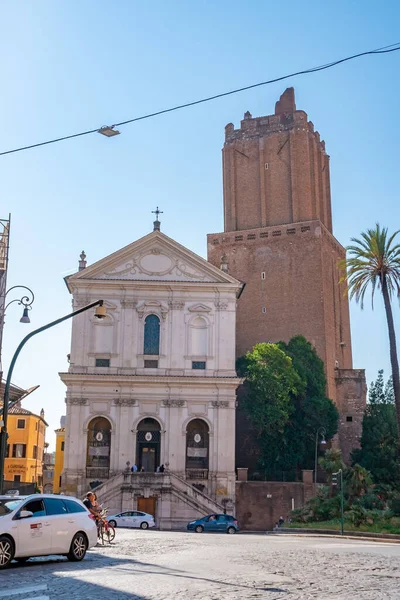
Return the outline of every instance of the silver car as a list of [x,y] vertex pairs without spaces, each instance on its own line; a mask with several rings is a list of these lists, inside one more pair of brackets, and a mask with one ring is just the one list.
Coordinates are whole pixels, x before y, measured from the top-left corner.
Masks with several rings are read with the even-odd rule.
[[126,511],[107,517],[109,524],[115,527],[123,527],[147,529],[151,527],[155,527],[154,517],[150,514],[135,510],[131,511]]

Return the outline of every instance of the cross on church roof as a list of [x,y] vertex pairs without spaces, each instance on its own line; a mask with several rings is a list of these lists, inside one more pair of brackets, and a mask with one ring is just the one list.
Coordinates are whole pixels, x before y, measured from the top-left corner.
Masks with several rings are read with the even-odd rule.
[[160,231],[160,227],[159,214],[163,214],[163,211],[160,211],[158,207],[159,206],[157,206],[155,211],[150,211],[153,212],[151,213],[156,215],[156,219],[154,222],[154,231],[158,230],[159,231]]

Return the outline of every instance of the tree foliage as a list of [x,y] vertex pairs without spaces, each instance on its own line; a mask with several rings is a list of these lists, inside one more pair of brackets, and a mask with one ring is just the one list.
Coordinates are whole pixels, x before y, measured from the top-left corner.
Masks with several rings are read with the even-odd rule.
[[326,382],[323,363],[309,342],[302,336],[296,336],[287,344],[259,344],[238,361],[237,367],[239,375],[246,377],[246,392],[243,396],[241,407],[246,413],[256,434],[259,460],[258,465],[270,478],[279,471],[294,471],[304,468],[313,468],[316,430],[321,427],[325,427],[327,439],[331,439],[337,430],[338,420],[338,412],[333,402],[326,397]]
[[361,239],[352,238],[353,245],[347,247],[348,256],[340,263],[340,267],[348,273],[343,276],[342,281],[347,280],[350,296],[363,307],[366,292],[371,287],[372,308],[376,289],[380,289],[383,297],[388,327],[390,355],[393,381],[393,391],[397,416],[398,440],[400,444],[400,378],[393,316],[391,302],[393,296],[397,296],[400,301],[400,244],[394,242],[399,230],[389,237],[387,228],[383,228],[377,223],[374,229],[369,229],[361,234]]
[[353,464],[357,463],[370,471],[375,484],[385,484],[395,487],[400,486],[400,461],[398,457],[398,435],[396,413],[394,400],[392,377],[384,384],[383,370],[379,370],[377,380],[371,383],[369,390],[368,403],[364,416],[360,448],[353,451],[352,456]]

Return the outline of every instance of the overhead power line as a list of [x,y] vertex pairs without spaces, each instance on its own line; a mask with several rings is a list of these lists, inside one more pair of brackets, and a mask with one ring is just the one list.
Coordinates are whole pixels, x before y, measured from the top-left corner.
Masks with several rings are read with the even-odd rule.
[[[121,126],[138,121],[147,119],[164,114],[197,105],[255,88],[282,81],[289,78],[312,73],[328,69],[345,62],[364,56],[378,54],[385,54],[394,52],[400,50],[400,41],[398,43],[376,49],[363,52],[334,61],[326,64],[285,75],[266,81],[239,88],[190,102],[137,117],[117,123],[104,129],[111,130],[115,127]],[[54,143],[95,133],[100,132],[102,128],[97,128],[65,136],[56,138],[46,141],[0,152],[0,156],[30,149]]]

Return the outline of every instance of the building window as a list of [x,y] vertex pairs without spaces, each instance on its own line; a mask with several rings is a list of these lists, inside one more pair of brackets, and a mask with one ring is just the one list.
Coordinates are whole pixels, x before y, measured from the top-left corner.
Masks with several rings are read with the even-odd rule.
[[25,429],[25,419],[18,419],[17,422],[17,429]]
[[38,448],[35,444],[33,447],[33,459],[37,459],[38,457]]
[[26,445],[24,444],[14,444],[13,447],[12,457],[15,458],[26,458]]
[[192,361],[192,369],[203,370],[207,369],[206,368],[206,362],[204,361]]
[[351,422],[353,421],[353,417],[351,416],[347,416],[346,419],[347,422]]
[[60,474],[59,479],[59,485],[61,488],[62,481],[62,477]]
[[63,440],[61,443],[61,451],[64,451],[64,447],[65,443]]
[[6,457],[7,458],[9,458],[9,454],[10,446],[11,445],[7,444]]
[[21,482],[21,475],[14,475],[14,482],[19,482],[17,483]]
[[158,368],[158,360],[145,360],[144,363],[144,368]]
[[96,358],[95,361],[95,366],[98,367],[110,367],[110,359],[98,358]]
[[160,321],[159,317],[153,314],[151,314],[146,317],[145,321],[144,330],[144,355],[159,355],[160,333]]

